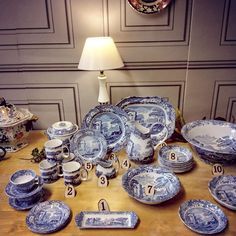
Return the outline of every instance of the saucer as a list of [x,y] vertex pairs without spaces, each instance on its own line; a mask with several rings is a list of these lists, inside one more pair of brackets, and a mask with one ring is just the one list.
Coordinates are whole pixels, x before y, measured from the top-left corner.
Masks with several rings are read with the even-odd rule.
[[22,198],[26,198],[32,196],[37,193],[42,189],[43,185],[43,181],[41,177],[39,176],[38,175],[39,181],[38,185],[35,185],[33,189],[29,192],[21,192],[15,188],[15,187],[10,181],[5,188],[5,192],[8,197],[13,198],[21,199]]
[[20,201],[16,198],[9,198],[9,205],[15,209],[21,211],[30,209],[37,204],[43,200],[43,197],[44,193],[43,189],[37,194],[38,196],[34,199],[33,203],[32,201],[28,202],[30,201]]

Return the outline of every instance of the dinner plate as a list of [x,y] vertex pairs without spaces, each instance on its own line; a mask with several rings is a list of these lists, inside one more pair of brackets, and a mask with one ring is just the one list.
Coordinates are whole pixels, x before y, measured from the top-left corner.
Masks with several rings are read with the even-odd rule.
[[163,142],[173,134],[175,127],[175,111],[172,105],[163,98],[157,96],[149,97],[143,97],[133,96],[122,99],[119,103],[115,104],[129,114],[130,119],[138,122],[145,127],[150,129],[151,137],[154,145],[157,145]]
[[118,151],[122,149],[126,143],[129,133],[129,118],[128,114],[118,107],[113,105],[99,105],[89,111],[84,118],[82,124],[82,128],[86,128],[98,130],[99,132],[103,134],[107,142],[107,152],[114,151]]
[[92,129],[82,129],[75,133],[74,135],[70,142],[70,150],[74,153],[75,157],[80,159],[82,162],[87,161],[91,161],[94,165],[98,161],[105,158],[107,151],[107,142],[105,138],[98,130]]
[[216,205],[211,203],[211,202],[204,200],[190,200],[181,204],[180,208],[179,209],[179,214],[180,218],[185,225],[192,230],[198,233],[203,234],[215,234],[220,232],[226,228],[228,222],[227,218],[222,210]]
[[222,176],[217,176],[212,179],[208,184],[208,187],[210,192],[216,201],[217,201],[222,205],[232,210],[236,210],[236,176],[228,175],[224,175]]
[[46,201],[38,204],[33,207],[29,212],[26,218],[26,224],[29,229],[33,232],[38,233],[52,233],[57,231],[61,229],[66,226],[66,225],[69,221],[71,213],[70,209],[66,204],[61,201],[58,201],[52,200],[50,201]]
[[111,212],[103,212],[105,211],[99,212],[87,211],[83,211],[76,215],[75,219],[77,226],[78,226],[82,229],[91,228],[133,228],[137,225],[138,221],[138,217],[135,213],[130,211],[122,212],[113,211]]
[[[178,178],[169,168],[156,166],[151,166],[146,165],[131,169],[129,169],[122,177],[122,186],[129,195],[130,196],[139,201],[146,204],[157,204],[168,200],[176,196],[179,192],[181,188],[180,182]],[[153,186],[154,190],[153,195],[146,194],[146,190],[145,190],[148,185]]]
[[128,1],[132,8],[141,13],[148,14],[158,13],[159,12],[168,6],[171,1],[172,0],[128,0]]
[[22,192],[15,188],[15,186],[10,182],[6,185],[5,189],[5,193],[9,196],[8,197],[21,199],[22,198],[26,198],[34,195],[40,191],[42,190],[43,184],[43,179],[39,176],[38,175],[39,181],[39,183],[35,185],[31,191],[27,192]]

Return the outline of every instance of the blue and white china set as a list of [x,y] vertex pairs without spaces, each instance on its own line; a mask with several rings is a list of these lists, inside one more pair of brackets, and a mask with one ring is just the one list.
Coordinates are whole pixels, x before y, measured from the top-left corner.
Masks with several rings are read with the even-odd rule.
[[[51,233],[62,229],[69,222],[71,211],[69,207],[61,201],[43,201],[43,184],[52,183],[63,175],[63,170],[68,172],[64,178],[71,179],[80,176],[80,172],[83,165],[88,162],[96,167],[95,172],[96,176],[106,175],[108,179],[116,177],[118,170],[113,166],[113,162],[109,160],[108,156],[125,148],[128,158],[139,166],[128,169],[122,177],[122,186],[129,196],[144,204],[159,204],[169,200],[178,195],[182,188],[180,181],[176,174],[190,171],[194,166],[194,161],[191,151],[187,148],[176,145],[164,145],[160,148],[160,144],[164,143],[173,134],[175,127],[175,111],[172,105],[163,98],[156,96],[152,97],[127,97],[115,105],[100,105],[90,110],[83,120],[81,129],[76,125],[68,121],[57,122],[47,129],[47,134],[50,140],[58,139],[62,140],[62,144],[68,147],[70,154],[61,161],[52,161],[48,159],[42,161],[39,166],[41,176],[37,176],[33,170],[20,170],[13,174],[5,189],[6,193],[9,197],[9,205],[18,210],[26,210],[31,208],[26,219],[27,227],[32,231],[38,233]],[[195,147],[203,160],[208,163],[230,164],[236,161],[236,124],[213,120],[199,120],[185,124],[182,128],[181,133],[186,140]],[[189,200],[181,204],[179,208],[179,217],[188,228],[200,234],[213,234],[223,231],[227,225],[227,218],[223,211],[216,205],[206,200]],[[138,217],[134,212],[88,212],[84,211],[76,215],[75,220],[78,227],[82,228],[133,228],[137,225]],[[222,205],[232,210],[236,210],[236,176],[223,175],[215,177],[209,181],[208,187],[209,191],[215,200]],[[156,148],[158,148],[158,165],[149,165],[154,161]],[[153,194],[147,194],[147,184],[154,189]],[[54,147],[58,155],[63,155],[58,153],[58,147]],[[68,182],[64,184],[74,184],[74,182]],[[78,164],[75,169],[73,162]]]

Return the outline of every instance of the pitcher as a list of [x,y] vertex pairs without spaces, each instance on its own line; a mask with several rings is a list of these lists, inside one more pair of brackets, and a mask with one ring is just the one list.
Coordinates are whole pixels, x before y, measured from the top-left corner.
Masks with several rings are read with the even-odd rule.
[[130,136],[127,143],[126,151],[129,159],[132,161],[142,164],[146,164],[152,162],[154,159],[154,149],[150,134],[150,130],[137,122],[134,122],[131,126],[131,131]]

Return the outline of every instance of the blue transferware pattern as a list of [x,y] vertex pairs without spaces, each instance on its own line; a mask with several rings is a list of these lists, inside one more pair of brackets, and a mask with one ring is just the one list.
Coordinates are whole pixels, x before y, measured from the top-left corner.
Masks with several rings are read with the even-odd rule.
[[117,211],[109,212],[93,212],[83,211],[76,215],[75,219],[77,226],[81,228],[81,229],[90,228],[135,228],[138,222],[138,217],[135,212],[127,211],[129,212],[115,212]]
[[236,176],[228,175],[222,175],[224,176],[219,176],[215,177],[208,183],[208,187],[210,192],[216,201],[217,201],[222,205],[232,210],[236,210]]
[[129,114],[131,120],[137,121],[142,125],[147,128],[149,128],[154,145],[157,145],[164,141],[172,135],[174,131],[175,127],[175,111],[172,105],[163,98],[157,96],[149,97],[138,97],[134,96],[125,98],[115,105],[121,108]]
[[29,212],[29,213],[26,218],[26,224],[29,229],[33,232],[38,233],[52,233],[58,231],[64,227],[65,227],[67,223],[68,223],[70,218],[71,212],[70,208],[64,203],[61,201],[50,200],[52,201],[46,201],[38,204],[33,207]]
[[89,112],[85,117],[82,124],[82,128],[86,128],[95,129],[99,131],[99,132],[103,134],[107,142],[107,144],[108,152],[121,150],[126,144],[128,135],[129,135],[129,118],[128,114],[118,107],[113,105],[99,105],[89,111]]
[[198,233],[203,234],[215,234],[220,232],[226,228],[228,222],[227,218],[222,210],[216,205],[215,205],[208,201],[202,200],[190,200],[185,202],[180,206],[179,211],[179,215],[183,223],[192,230]]
[[72,123],[68,121],[60,121],[55,123],[50,127],[47,129],[47,133],[51,136],[61,136],[70,135],[74,133],[78,130],[78,126],[77,125]]
[[188,142],[197,147],[201,149],[213,152],[225,154],[229,154],[236,155],[236,124],[218,120],[198,120],[185,124],[181,131],[183,136]]
[[22,198],[26,198],[32,196],[40,191],[43,187],[43,182],[42,178],[38,176],[39,182],[28,192],[24,192],[20,191],[17,189],[15,187],[11,182],[8,183],[5,188],[5,192],[8,196],[8,197],[20,199]]
[[43,201],[43,188],[41,191],[35,194],[35,196],[24,199],[10,198],[9,199],[9,205],[15,209],[21,211],[30,209],[37,204],[42,201]]
[[[181,189],[181,185],[178,178],[170,169],[165,167],[151,166],[144,165],[136,168],[130,169],[122,176],[122,186],[129,195],[130,196],[139,201],[146,204],[158,204],[165,201],[171,199],[177,195]],[[155,191],[153,196],[147,195],[145,193],[145,188],[148,184],[154,186]]]
[[75,133],[71,141],[70,142],[70,150],[74,153],[75,157],[79,159],[83,162],[86,161],[91,161],[94,165],[97,161],[105,158],[107,151],[107,142],[104,136],[99,131],[92,129],[82,129]]

